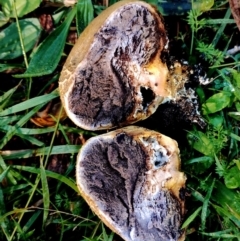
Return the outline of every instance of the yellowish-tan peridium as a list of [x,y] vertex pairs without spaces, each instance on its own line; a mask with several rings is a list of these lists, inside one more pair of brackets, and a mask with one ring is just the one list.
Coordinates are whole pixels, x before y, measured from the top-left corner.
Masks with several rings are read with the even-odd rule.
[[161,53],[167,44],[167,37],[163,22],[161,17],[154,7],[142,1],[120,1],[103,11],[98,17],[93,20],[80,36],[68,57],[60,76],[59,87],[61,99],[68,116],[77,125],[87,130],[109,129],[130,124],[146,118],[154,113],[160,103],[171,94],[167,84],[167,78],[168,70],[166,64],[161,61]]

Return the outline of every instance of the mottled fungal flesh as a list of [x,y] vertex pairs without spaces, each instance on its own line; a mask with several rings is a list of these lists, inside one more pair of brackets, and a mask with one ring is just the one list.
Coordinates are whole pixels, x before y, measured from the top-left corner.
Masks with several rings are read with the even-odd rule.
[[76,170],[77,184],[81,194],[95,213],[101,218],[103,222],[126,241],[183,241],[185,237],[184,231],[180,229],[184,212],[184,197],[185,177],[183,173],[179,171],[180,165],[179,150],[176,141],[157,132],[135,126],[129,126],[89,139],[79,152],[77,159],[77,165]]
[[120,1],[104,11],[96,18],[89,25],[80,36],[77,42],[73,48],[63,68],[59,83],[60,96],[68,116],[76,125],[89,130],[109,129],[134,123],[140,120],[145,119],[152,114],[163,100],[171,94],[167,85],[167,78],[168,70],[166,64],[161,61],[161,54],[168,41],[161,16],[159,14],[153,6],[141,1]]

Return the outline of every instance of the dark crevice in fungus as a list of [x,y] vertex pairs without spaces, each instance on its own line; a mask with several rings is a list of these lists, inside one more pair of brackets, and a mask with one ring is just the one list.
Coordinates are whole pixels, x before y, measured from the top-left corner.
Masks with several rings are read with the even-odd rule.
[[143,87],[141,85],[140,89],[141,95],[142,93],[142,99],[143,97],[142,103],[143,109],[146,109],[152,102],[155,98],[155,95],[153,91],[149,88]]
[[182,201],[185,201],[186,193],[187,193],[186,188],[181,188],[179,191],[179,196]]
[[158,150],[159,151],[155,153],[155,159],[154,164],[155,168],[159,168],[165,165],[166,165],[167,161],[168,163],[169,157],[164,155],[162,152]]

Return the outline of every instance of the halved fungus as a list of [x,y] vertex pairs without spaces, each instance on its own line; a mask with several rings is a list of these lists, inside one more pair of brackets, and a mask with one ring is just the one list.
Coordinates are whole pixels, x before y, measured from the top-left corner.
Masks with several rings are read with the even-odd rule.
[[59,83],[59,87],[61,99],[67,113],[71,120],[77,125],[85,129],[91,130],[106,129],[127,125],[144,119],[151,115],[165,98],[171,95],[167,85],[167,78],[168,70],[166,64],[161,61],[161,54],[167,44],[168,41],[161,16],[153,6],[141,1],[120,1],[103,11],[98,17],[93,20],[80,36],[77,42],[73,48],[63,68]]
[[129,126],[89,139],[82,148],[78,154],[76,172],[77,184],[81,194],[92,209],[108,227],[118,234],[126,241],[181,241],[185,239],[185,234],[181,227],[184,210],[184,199],[185,177],[183,173],[179,171],[180,167],[179,149],[176,141],[157,132],[143,128],[134,126]]

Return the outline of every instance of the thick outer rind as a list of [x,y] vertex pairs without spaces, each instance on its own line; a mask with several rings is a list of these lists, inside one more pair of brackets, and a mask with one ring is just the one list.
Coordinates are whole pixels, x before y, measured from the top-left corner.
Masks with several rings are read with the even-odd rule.
[[[154,8],[150,5],[146,3],[139,1],[120,1],[105,10],[98,18],[93,20],[80,36],[77,42],[74,46],[64,66],[60,77],[59,84],[60,96],[65,109],[68,115],[72,120],[76,124],[80,126],[85,129],[90,129],[94,130],[99,129],[107,129],[112,128],[119,125],[118,124],[113,126],[111,124],[104,126],[93,126],[87,125],[79,121],[75,115],[70,111],[65,97],[68,91],[72,88],[75,76],[74,72],[79,64],[84,60],[94,40],[95,36],[94,34],[102,27],[108,17],[116,10],[120,7],[126,4],[131,3],[141,5],[147,8],[153,15],[157,16],[156,19],[160,19],[160,17]],[[153,104],[149,106],[149,113],[145,113],[137,112],[134,117],[132,112],[130,117],[126,119],[124,123],[119,123],[120,126],[129,124],[148,117],[152,113],[156,110],[157,106],[162,102],[164,97],[168,96],[169,94],[166,83],[163,81],[161,85],[157,86],[152,85],[153,90],[158,96]],[[160,53],[164,47],[164,44],[166,44],[166,36],[163,36],[163,40],[160,39],[161,45],[162,45],[157,55],[160,58],[155,58],[150,64],[152,66],[146,66],[154,75],[161,76],[161,74],[166,81],[167,69],[166,65],[161,62],[160,57]],[[159,28],[164,28],[161,19],[159,23]],[[144,77],[143,75],[140,81],[144,82]],[[149,84],[145,83],[146,87]],[[159,78],[158,76],[153,78]]]
[[[87,202],[91,208],[101,219],[107,226],[122,237],[127,241],[139,241],[131,238],[127,234],[123,234],[122,230],[113,222],[109,216],[104,213],[98,205],[99,203],[94,200],[89,192],[88,188],[84,184],[87,180],[81,178],[83,169],[80,167],[82,162],[87,154],[88,150],[88,147],[94,146],[96,143],[99,144],[99,140],[107,140],[105,141],[113,140],[118,134],[125,133],[133,138],[138,144],[143,145],[143,151],[145,148],[145,152],[152,152],[147,146],[144,147],[142,139],[146,138],[147,139],[153,136],[158,139],[159,144],[165,148],[168,152],[170,156],[169,163],[166,168],[171,174],[172,178],[167,182],[166,180],[164,188],[169,190],[171,194],[178,200],[181,205],[180,212],[180,216],[183,216],[185,211],[184,206],[184,200],[181,199],[179,195],[180,190],[185,187],[185,181],[186,179],[183,173],[179,172],[180,165],[179,152],[176,141],[175,141],[168,137],[156,132],[143,128],[132,126],[130,126],[107,133],[97,137],[91,138],[80,151],[78,155],[77,160],[76,175],[77,183],[80,193]],[[163,182],[159,180],[164,179],[162,176],[165,170],[157,176],[152,169],[153,168],[149,166],[145,168],[148,170],[146,175],[149,176],[149,182],[152,182],[156,177],[160,183]],[[185,232],[176,240],[181,241],[185,239]],[[171,179],[175,180],[171,182]],[[152,195],[150,191],[150,196]]]

